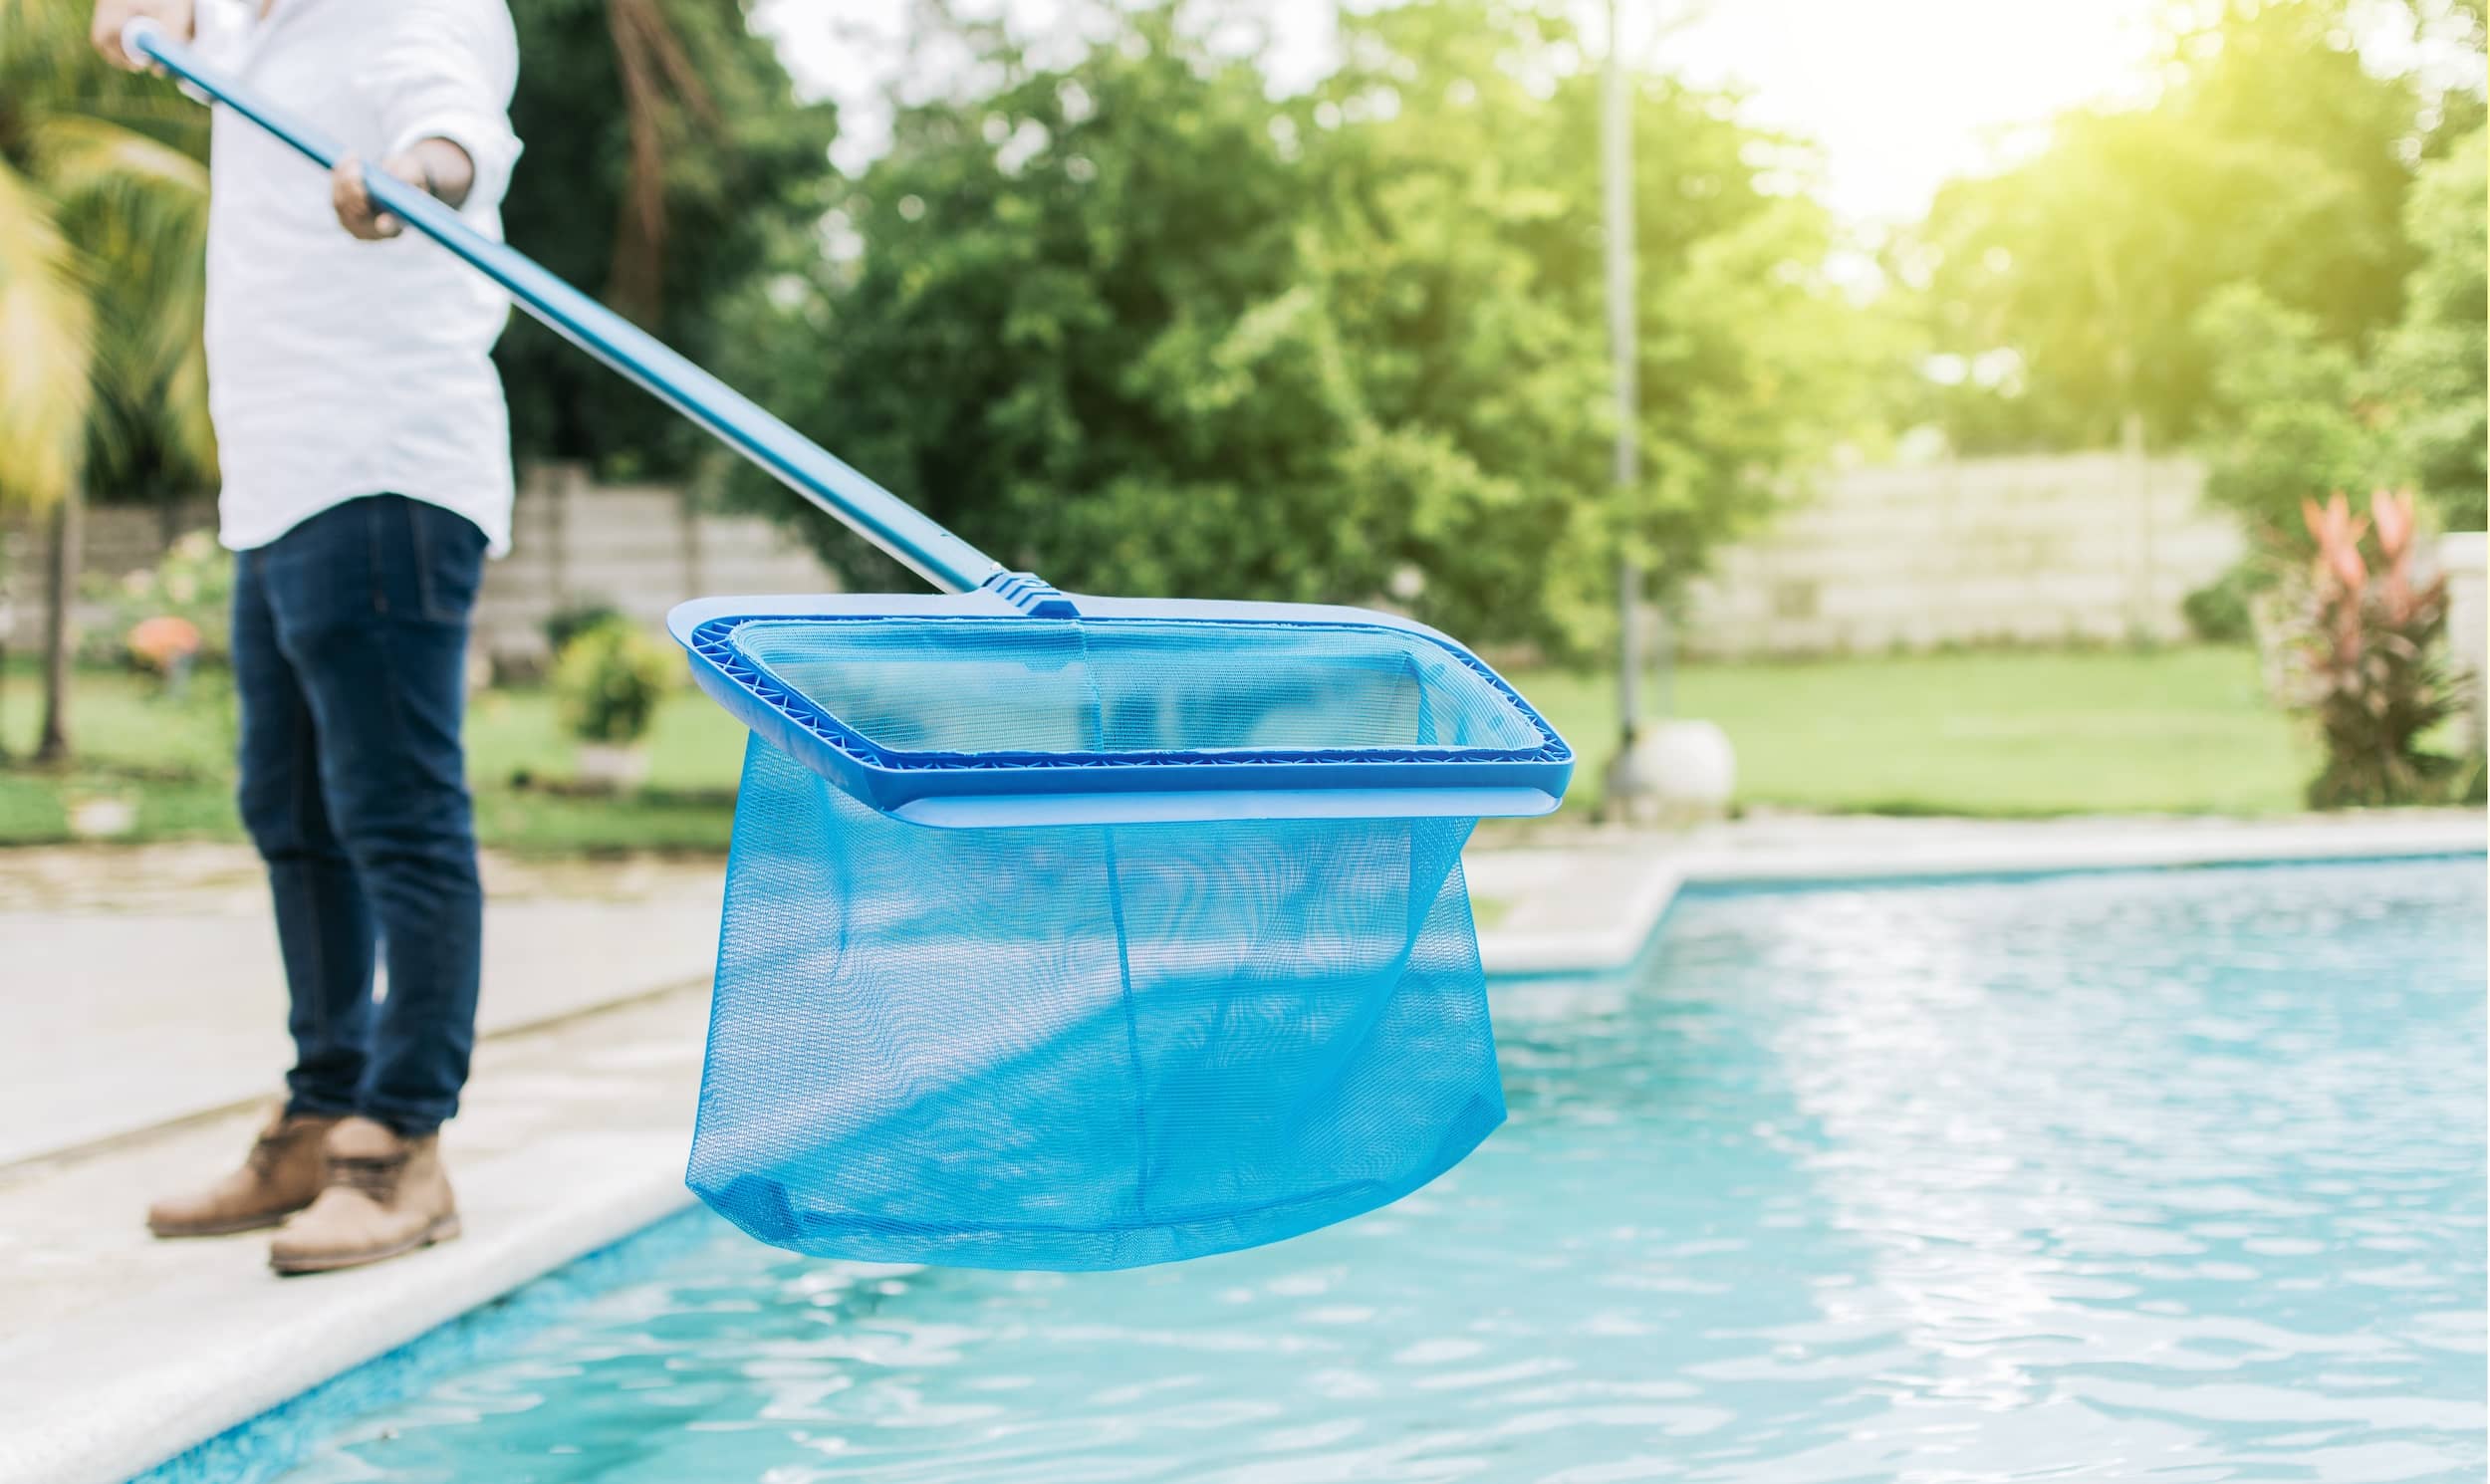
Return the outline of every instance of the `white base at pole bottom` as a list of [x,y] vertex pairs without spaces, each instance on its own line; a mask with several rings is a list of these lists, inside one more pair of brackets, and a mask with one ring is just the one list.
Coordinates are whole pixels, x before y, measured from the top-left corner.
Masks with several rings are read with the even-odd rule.
[[1735,751],[1722,728],[1706,720],[1674,720],[1642,724],[1610,767],[1607,780],[1608,818],[1650,824],[1688,824],[1724,816],[1734,796],[1736,783]]

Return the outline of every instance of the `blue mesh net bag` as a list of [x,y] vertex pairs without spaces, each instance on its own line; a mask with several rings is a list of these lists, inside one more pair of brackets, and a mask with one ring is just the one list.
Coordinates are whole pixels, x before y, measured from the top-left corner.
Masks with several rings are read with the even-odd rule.
[[[710,1205],[762,1241],[822,1255],[1010,1268],[1103,1269],[1182,1259],[1288,1237],[1397,1199],[1466,1155],[1505,1115],[1460,852],[1480,812],[1530,803],[1495,767],[1544,767],[1554,734],[1481,664],[1437,634],[1364,614],[1322,621],[1095,615],[1103,600],[1083,599],[1079,618],[844,614],[691,616],[692,645],[741,712],[768,696],[785,726],[756,728],[742,777],[690,1184]],[[1155,770],[1223,773],[1228,787],[1122,786]],[[1330,775],[1334,786],[1278,786],[1300,769]]]
[[[1567,745],[1486,665],[1445,635],[1392,616],[1329,607],[1069,597],[998,564],[624,320],[403,181],[366,169],[373,201],[509,292],[514,301],[926,579],[938,595],[701,599],[668,617],[697,682],[752,730],[735,824],[710,1036],[688,1182],[715,1208],[762,1240],[826,1256],[1083,1270],[1166,1261],[1280,1239],[1393,1200],[1458,1160],[1503,1117],[1492,1039],[1459,852],[1477,818],[1554,810],[1574,766]],[[122,42],[326,168],[343,149],[138,17]]]

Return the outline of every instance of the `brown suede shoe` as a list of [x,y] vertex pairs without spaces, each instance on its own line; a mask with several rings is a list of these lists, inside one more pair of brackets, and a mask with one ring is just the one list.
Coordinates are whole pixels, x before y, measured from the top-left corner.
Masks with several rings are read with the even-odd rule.
[[281,1108],[267,1120],[243,1166],[202,1188],[157,1201],[147,1210],[147,1227],[158,1238],[210,1236],[272,1227],[313,1202],[325,1182],[324,1139],[340,1120],[335,1116],[288,1115]]
[[451,1190],[439,1157],[437,1135],[406,1139],[375,1120],[357,1116],[340,1121],[326,1138],[327,1184],[310,1206],[289,1220],[271,1242],[270,1266],[281,1275],[321,1272],[375,1262],[456,1237],[460,1228]]

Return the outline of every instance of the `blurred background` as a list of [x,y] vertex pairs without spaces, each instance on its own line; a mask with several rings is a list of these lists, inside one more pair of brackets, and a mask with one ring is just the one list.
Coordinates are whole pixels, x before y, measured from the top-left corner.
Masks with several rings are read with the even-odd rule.
[[[2096,812],[2246,814],[2479,799],[2485,396],[2484,12],[2480,0],[1624,0],[1603,3],[970,0],[513,0],[524,59],[508,236],[979,545],[1070,590],[1362,603],[1407,611],[1487,652],[1568,733],[1586,762],[1565,822],[1667,809],[2039,816]],[[78,0],[0,1],[0,846],[87,838],[232,841],[233,698],[222,662],[230,561],[210,539],[217,470],[198,347],[206,115],[160,83],[109,74],[90,54]],[[475,642],[471,758],[484,844],[510,856],[724,849],[741,746],[736,725],[687,688],[656,620],[686,596],[916,583],[530,321],[516,320],[500,349],[522,471],[515,553],[490,573]]]

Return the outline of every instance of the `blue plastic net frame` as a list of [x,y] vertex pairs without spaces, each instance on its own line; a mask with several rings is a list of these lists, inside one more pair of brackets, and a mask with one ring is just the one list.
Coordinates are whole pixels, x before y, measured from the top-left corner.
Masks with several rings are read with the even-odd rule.
[[1238,638],[1282,630],[1388,638],[1442,658],[1457,678],[1504,713],[1491,745],[1169,746],[1075,750],[913,748],[892,746],[843,717],[747,651],[744,636],[781,624],[924,623],[930,649],[939,652],[942,631],[924,620],[974,620],[993,630],[1012,622],[1045,624],[991,590],[959,595],[859,595],[705,599],[681,605],[668,618],[700,686],[753,732],[877,811],[923,825],[952,828],[1269,818],[1529,817],[1554,811],[1569,783],[1576,758],[1565,740],[1511,685],[1457,640],[1399,616],[1333,606],[1078,597],[1079,624],[1098,634],[1125,625],[1197,625],[1215,646],[1224,624]]

